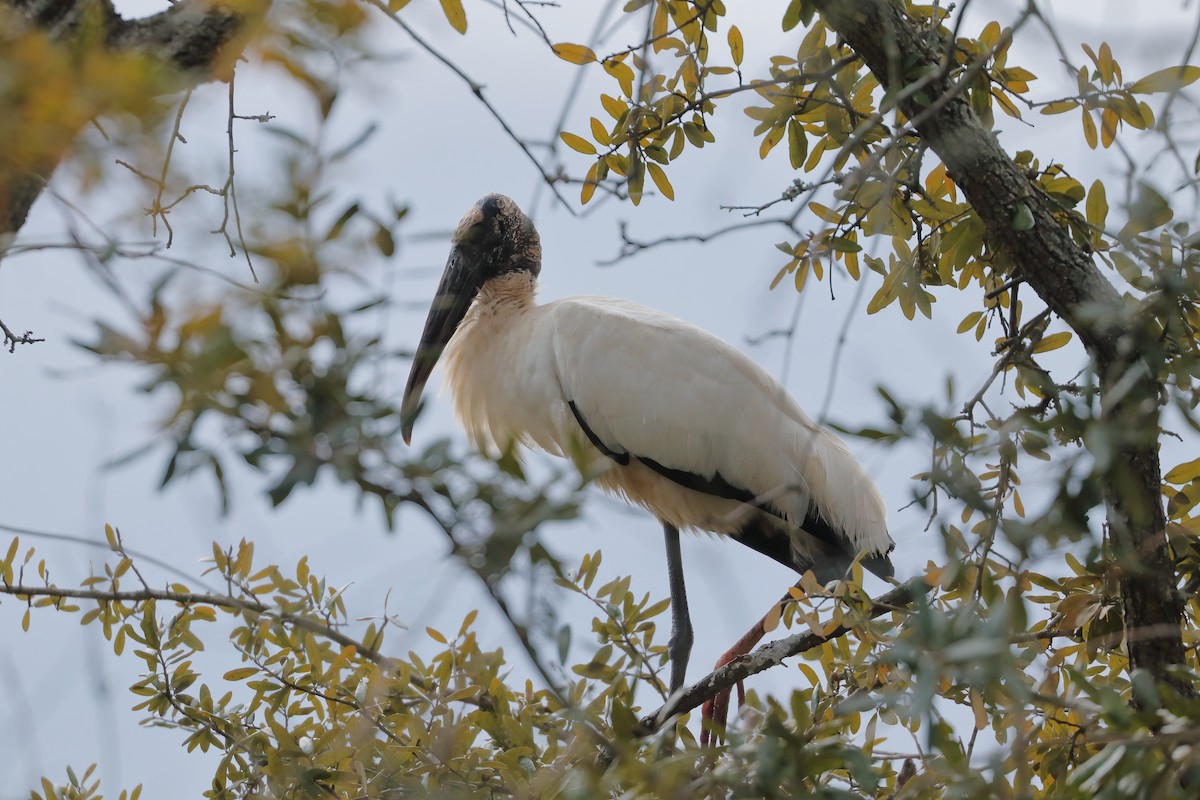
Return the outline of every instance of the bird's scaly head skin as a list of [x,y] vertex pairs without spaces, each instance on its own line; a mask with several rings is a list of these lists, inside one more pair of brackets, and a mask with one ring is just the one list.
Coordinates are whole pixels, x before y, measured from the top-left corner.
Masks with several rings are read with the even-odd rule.
[[512,199],[500,194],[488,194],[463,216],[452,237],[452,246],[442,278],[428,315],[420,343],[414,356],[402,402],[401,429],[405,442],[409,443],[423,388],[446,345],[455,332],[480,289],[488,280],[513,272],[524,271],[536,277],[540,273],[541,261],[540,238],[532,223]]
[[452,245],[471,261],[479,274],[479,285],[491,278],[514,271],[527,271],[536,277],[541,271],[541,251],[540,238],[532,222],[509,196],[490,194],[481,199],[461,219],[452,237]]

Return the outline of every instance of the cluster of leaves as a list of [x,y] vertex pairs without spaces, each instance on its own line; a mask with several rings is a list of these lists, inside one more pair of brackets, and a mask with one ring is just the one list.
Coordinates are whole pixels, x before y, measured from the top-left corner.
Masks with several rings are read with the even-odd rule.
[[[280,142],[282,180],[274,181],[245,230],[245,252],[259,280],[258,285],[199,291],[187,270],[170,270],[152,287],[145,309],[129,332],[98,320],[96,337],[80,345],[103,359],[137,363],[149,373],[141,389],[166,396],[171,406],[161,424],[171,448],[161,485],[205,469],[214,479],[227,508],[229,456],[271,476],[268,495],[275,506],[285,501],[298,486],[312,485],[323,469],[379,503],[390,528],[402,503],[416,503],[447,528],[481,517],[476,504],[490,509],[487,529],[503,553],[487,560],[494,566],[517,548],[522,535],[547,519],[567,519],[576,513],[571,488],[553,494],[527,485],[511,455],[498,464],[482,459],[466,460],[439,441],[418,455],[400,445],[393,373],[396,361],[408,354],[390,351],[371,324],[389,311],[393,298],[361,291],[368,277],[359,265],[397,255],[397,231],[409,209],[394,203],[376,212],[361,198],[341,199],[332,188],[335,170],[368,141],[376,128],[370,124],[346,143],[327,144],[325,133],[333,99],[321,103],[316,136],[307,136],[274,124],[265,129]],[[336,98],[336,85],[307,71],[304,53],[319,50],[319,42],[292,43],[289,52],[268,40],[264,57],[268,63],[284,63],[286,51],[294,57],[283,66],[320,97]],[[159,436],[126,459],[159,449],[165,437]],[[171,183],[166,162],[158,194]]]
[[[223,193],[226,221],[255,276],[254,286],[227,279],[214,287],[210,269],[177,258],[151,287],[142,312],[131,299],[124,304],[136,314],[132,324],[116,325],[97,319],[96,334],[80,345],[106,361],[139,365],[143,389],[166,407],[159,434],[117,461],[163,456],[162,487],[201,473],[214,480],[226,509],[246,467],[265,476],[267,497],[277,506],[324,476],[350,487],[359,500],[371,500],[391,529],[405,508],[418,510],[444,537],[452,554],[488,591],[532,650],[558,629],[550,582],[564,571],[555,556],[530,534],[544,523],[577,517],[580,501],[578,476],[552,473],[537,482],[527,480],[512,452],[496,460],[467,453],[443,439],[417,451],[404,446],[398,433],[397,376],[409,354],[389,348],[380,330],[396,299],[374,291],[371,269],[396,257],[407,206],[339,193],[337,173],[375,133],[370,123],[345,142],[331,137],[341,77],[322,56],[363,48],[358,35],[362,11],[343,3],[316,3],[311,25],[295,30],[281,23],[256,43],[262,62],[281,67],[313,96],[317,116],[314,134],[288,130],[264,114],[262,130],[278,142],[278,178],[240,189],[243,222],[237,210],[232,161],[223,190],[207,188],[189,176],[181,126],[189,98],[181,99],[167,152],[143,151],[130,167],[151,185],[147,214],[172,237],[189,240],[195,233],[178,222],[183,202]],[[286,19],[306,18],[294,9],[276,12]],[[231,100],[228,122],[232,149],[235,117]],[[525,602],[511,604],[506,597],[515,591]],[[226,714],[225,705],[205,713]]]
[[[709,64],[709,36],[726,10],[721,0],[706,3],[654,2],[650,33],[646,43],[651,53],[672,55],[679,65],[671,75],[651,71],[647,54],[634,47],[598,59],[589,47],[568,43],[553,45],[556,55],[577,65],[598,61],[621,90],[617,96],[601,94],[600,103],[613,121],[607,124],[595,116],[590,119],[590,131],[596,144],[577,134],[562,132],[561,139],[575,151],[598,157],[582,181],[581,201],[586,204],[611,173],[617,175],[635,206],[642,199],[647,172],[658,191],[671,200],[675,193],[663,167],[681,156],[688,144],[697,149],[716,140],[705,119],[715,108],[713,100],[730,92],[707,93],[705,86],[709,77],[731,75],[737,66]],[[729,29],[728,40],[734,65],[740,64],[743,53],[742,37],[736,26]],[[628,13],[651,4],[650,0],[635,0],[625,6]]]
[[[636,689],[648,682],[662,696],[657,671],[666,654],[655,642],[656,622],[667,602],[634,597],[626,577],[592,590],[601,561],[598,553],[588,556],[565,586],[601,610],[593,625],[599,647],[562,689],[510,686],[504,653],[481,647],[469,613],[454,637],[427,628],[433,655],[388,656],[385,632],[401,623],[388,614],[365,626],[347,621],[345,596],[311,571],[305,559],[288,570],[255,564],[252,543],[226,550],[214,547],[211,574],[226,592],[196,591],[181,582],[153,590],[111,527],[108,541],[119,558],[72,591],[49,582],[44,562],[37,561],[37,580],[27,580],[26,571],[38,558],[31,547],[21,559],[16,538],[0,563],[0,591],[31,607],[81,615],[82,624],[98,626],[116,654],[144,661],[144,675],[130,689],[151,724],[182,732],[187,748],[221,753],[207,797],[222,798],[265,792],[277,796],[303,796],[328,792],[394,796],[517,797],[546,794],[583,797],[641,786],[665,795],[690,788],[703,794],[753,790],[780,797],[803,788],[822,796],[838,796],[837,785],[894,786],[894,771],[882,779],[872,773],[874,758],[851,741],[859,716],[834,713],[835,704],[848,698],[849,683],[830,693],[797,692],[789,710],[772,703],[755,730],[736,734],[724,766],[694,741],[682,719],[661,735],[638,739],[631,735],[640,707]],[[222,634],[244,663],[215,678],[202,675],[193,662],[196,652]],[[94,794],[62,791],[47,784],[47,797],[88,797]],[[814,711],[822,717],[815,730],[793,724],[792,715],[811,723]]]
[[[777,246],[787,256],[772,285],[790,276],[797,290],[836,272],[858,281],[871,271],[880,277],[867,313],[898,306],[905,317],[930,316],[939,289],[978,290],[981,302],[958,326],[979,341],[993,331],[996,361],[992,376],[966,402],[951,395],[952,410],[908,409],[887,397],[892,425],[861,432],[890,442],[924,440],[932,453],[921,502],[946,543],[947,567],[929,569],[943,589],[939,604],[918,613],[924,643],[910,652],[904,636],[893,643],[888,684],[909,712],[928,720],[927,754],[970,763],[976,735],[961,736],[939,714],[935,698],[961,704],[1009,753],[993,762],[993,774],[1017,794],[1037,790],[1055,796],[1102,796],[1125,774],[1125,789],[1191,784],[1188,750],[1173,767],[1166,737],[1146,751],[1127,748],[1169,715],[1193,715],[1192,702],[1175,696],[1165,701],[1129,674],[1117,582],[1122,570],[1137,569],[1096,539],[1089,517],[1102,501],[1105,486],[1125,482],[1128,468],[1115,454],[1134,437],[1158,437],[1160,430],[1115,430],[1102,415],[1095,375],[1075,361],[1062,379],[1061,354],[1046,358],[1072,340],[1038,303],[1028,312],[1011,259],[988,245],[983,223],[898,105],[903,97],[933,109],[939,99],[925,94],[931,78],[945,78],[989,127],[997,106],[1008,118],[1023,119],[1022,108],[1051,115],[1082,108],[1082,140],[1091,148],[1114,146],[1125,128],[1163,138],[1163,154],[1176,153],[1177,143],[1155,127],[1154,101],[1167,104],[1200,76],[1197,66],[1168,67],[1127,82],[1109,44],[1082,47],[1088,62],[1066,67],[1075,80],[1069,96],[1043,101],[1029,98],[1034,73],[1008,61],[1015,28],[992,22],[972,37],[945,7],[905,4],[943,60],[938,74],[906,73],[904,88],[886,94],[857,54],[835,37],[810,2],[793,1],[782,19],[784,31],[807,23],[795,54],[774,55],[762,76],[744,74],[742,37],[735,24],[726,27],[731,66],[709,66],[711,38],[727,15],[722,4],[659,1],[629,4],[629,8],[649,6],[655,34],[640,53],[669,51],[681,63],[673,70],[638,59],[636,81],[623,80],[600,58],[621,92],[600,98],[615,125],[592,120],[590,137],[562,134],[573,150],[596,157],[585,178],[584,201],[611,170],[633,183],[635,161],[656,161],[655,182],[667,197],[665,171],[694,141],[681,128],[683,120],[712,136],[718,99],[751,89],[765,102],[744,109],[756,123],[762,159],[785,141],[790,168],[808,176],[751,213],[761,214],[777,202],[795,203],[797,211],[779,222],[797,235]],[[1129,315],[1149,321],[1134,346],[1165,385],[1180,417],[1194,430],[1197,261],[1187,224],[1172,224],[1172,204],[1149,183],[1137,183],[1121,221],[1114,223],[1104,180],[1086,187],[1061,163],[1043,163],[1031,150],[1012,155],[1080,248],[1095,253],[1127,290]],[[1194,460],[1169,471],[1165,482],[1181,579],[1196,585],[1198,473]],[[1049,578],[1033,566],[1063,541],[1091,542],[1084,559],[1067,558],[1070,574]],[[988,395],[1003,379],[1024,403],[997,414]],[[1035,508],[1021,492],[1022,475],[1030,462],[1039,475]],[[1015,231],[1034,225],[1030,207],[1017,202],[1011,223]],[[944,783],[941,772],[926,767],[917,783],[927,792]],[[1194,636],[1200,609],[1189,591],[1185,627]],[[585,64],[590,54],[559,46],[558,55]],[[804,211],[823,223],[812,231],[799,228]],[[869,662],[847,652],[844,661],[853,673]],[[889,254],[881,259],[863,251],[877,242]],[[736,75],[736,84],[713,85],[712,77]],[[896,678],[912,667],[912,683]],[[1192,650],[1187,666],[1200,667]]]
[[[722,749],[699,747],[684,715],[656,734],[638,735],[635,728],[648,694],[661,699],[664,650],[657,635],[666,602],[635,596],[626,577],[596,587],[601,554],[590,554],[561,586],[596,607],[587,660],[574,665],[565,685],[540,687],[515,679],[505,654],[480,642],[471,611],[452,637],[430,627],[420,653],[392,654],[387,634],[404,623],[387,610],[371,621],[354,623],[347,618],[347,596],[301,561],[289,569],[255,563],[252,543],[214,550],[209,572],[223,591],[200,590],[176,581],[158,589],[148,582],[114,529],[106,530],[117,559],[70,590],[49,581],[46,564],[13,539],[0,563],[0,592],[31,607],[78,615],[83,625],[96,625],[118,655],[144,662],[143,675],[129,689],[150,724],[180,732],[188,749],[220,753],[207,797],[234,798],[262,792],[281,797],[351,793],[375,796],[525,797],[550,794],[578,798],[629,792],[662,796],[848,797],[993,797],[1000,779],[1018,796],[1073,798],[1128,795],[1133,775],[1144,787],[1133,796],[1187,797],[1200,785],[1200,754],[1194,746],[1200,725],[1200,701],[1163,696],[1138,672],[1123,684],[1101,676],[1100,664],[1122,657],[1114,647],[1026,621],[1030,573],[1004,592],[975,564],[958,571],[929,566],[927,580],[941,585],[930,599],[870,622],[858,612],[870,601],[853,580],[823,588],[807,581],[781,618],[830,639],[804,654],[788,699],[750,693],[741,720]],[[241,661],[218,676],[202,674],[194,656],[220,636]],[[63,786],[43,785],[45,798],[97,796],[87,772]],[[974,721],[968,742],[944,704],[958,703]],[[1069,593],[1086,585],[1089,570],[1076,563],[1077,576],[1052,589]],[[989,755],[974,752],[983,731],[999,746]],[[565,666],[571,631],[559,636]],[[965,587],[975,581],[975,600],[964,603]],[[1127,703],[1130,692],[1142,701],[1136,710]],[[1061,691],[1067,678],[1079,693]]]

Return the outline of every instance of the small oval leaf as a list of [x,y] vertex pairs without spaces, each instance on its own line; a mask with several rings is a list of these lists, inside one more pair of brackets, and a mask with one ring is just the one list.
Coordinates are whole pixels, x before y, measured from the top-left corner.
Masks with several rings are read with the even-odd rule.
[[1032,229],[1036,223],[1029,207],[1024,203],[1019,203],[1015,209],[1012,222],[1012,229],[1018,231],[1026,231]]
[[736,25],[730,27],[728,34],[728,41],[731,53],[732,59],[735,65],[740,66],[744,55],[744,46],[742,34]]
[[1189,65],[1178,67],[1171,67],[1154,72],[1135,82],[1128,87],[1129,91],[1135,93],[1153,93],[1171,91],[1184,87],[1200,79],[1200,67]]
[[452,27],[460,34],[465,34],[467,27],[467,18],[461,0],[440,0],[444,15]]
[[1064,346],[1071,340],[1072,336],[1071,332],[1067,331],[1063,331],[1045,336],[1033,347],[1032,352],[1036,354],[1050,351],[1058,349]]
[[581,65],[591,63],[597,61],[596,55],[592,49],[584,45],[564,42],[552,45],[553,52],[560,58],[571,63]]
[[571,149],[586,155],[596,155],[597,151],[594,145],[587,140],[575,134],[563,131],[559,135],[563,142],[568,145]]

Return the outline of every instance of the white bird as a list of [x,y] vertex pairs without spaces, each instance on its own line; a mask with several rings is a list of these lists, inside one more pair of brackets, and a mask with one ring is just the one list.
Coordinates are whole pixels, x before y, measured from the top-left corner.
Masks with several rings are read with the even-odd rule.
[[668,646],[672,694],[682,686],[693,639],[679,551],[679,529],[722,533],[801,573],[811,569],[821,584],[844,577],[855,559],[882,578],[893,575],[884,503],[874,484],[839,437],[813,422],[769,373],[733,347],[696,326],[655,310],[618,299],[583,296],[538,305],[534,296],[541,265],[541,241],[531,221],[510,198],[495,193],[482,198],[462,219],[452,237],[452,249],[411,368],[402,404],[402,434],[408,443],[424,387],[438,359],[445,356],[447,385],[454,397],[458,417],[477,448],[493,451],[514,441],[559,455],[582,452],[609,467],[595,479],[599,486],[651,511],[661,522],[666,536],[673,630]]

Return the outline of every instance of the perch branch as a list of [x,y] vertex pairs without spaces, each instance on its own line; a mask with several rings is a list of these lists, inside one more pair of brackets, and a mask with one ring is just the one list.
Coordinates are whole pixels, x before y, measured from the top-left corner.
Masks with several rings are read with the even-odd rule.
[[[810,632],[795,634],[764,645],[716,670],[696,683],[686,688],[659,708],[642,718],[634,732],[640,736],[652,734],[661,729],[670,717],[695,709],[721,692],[730,690],[734,685],[748,677],[778,665],[785,659],[802,653],[845,635],[850,630],[843,625],[826,634],[817,634]],[[932,589],[921,577],[905,583],[877,599],[865,613],[866,619],[874,619],[886,613],[907,607]]]

